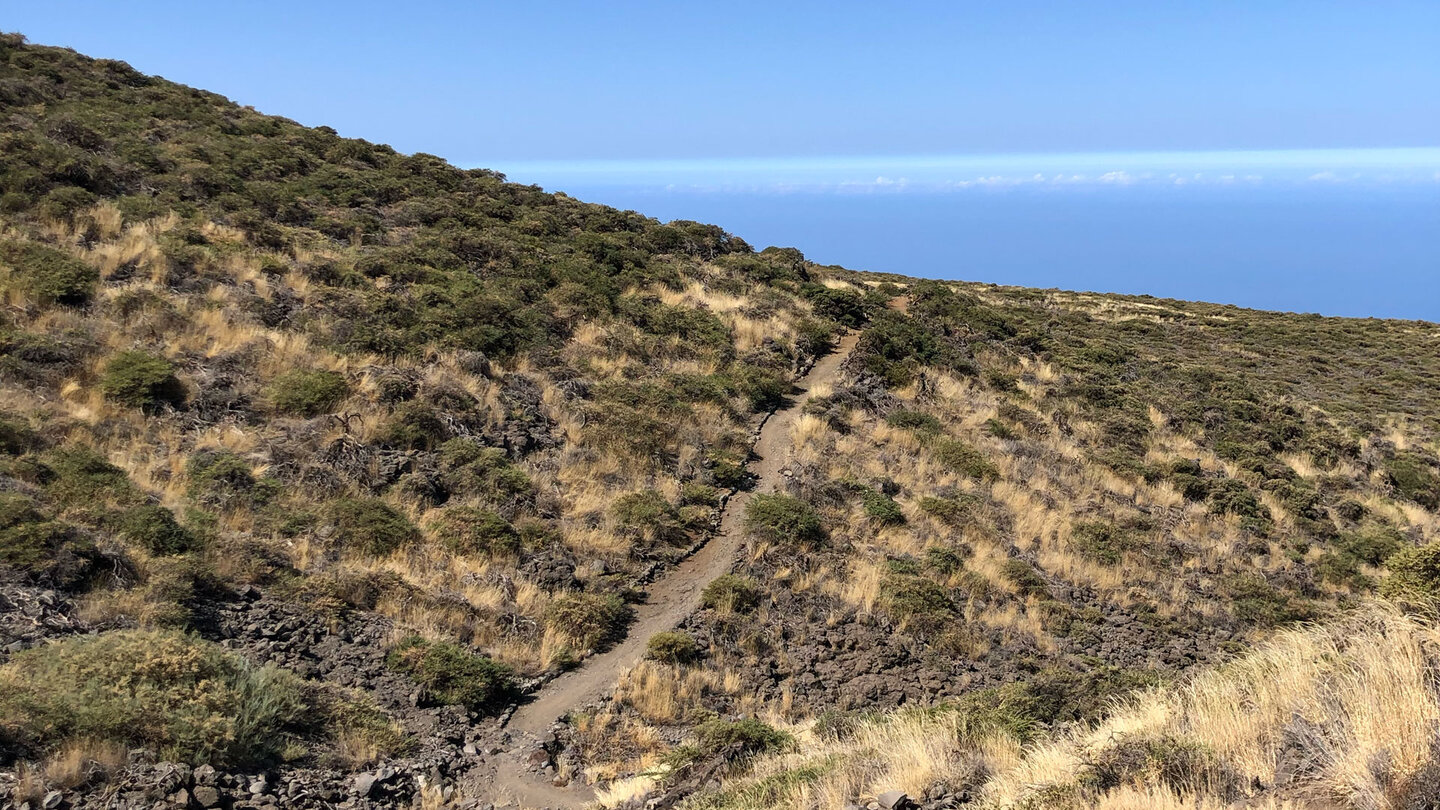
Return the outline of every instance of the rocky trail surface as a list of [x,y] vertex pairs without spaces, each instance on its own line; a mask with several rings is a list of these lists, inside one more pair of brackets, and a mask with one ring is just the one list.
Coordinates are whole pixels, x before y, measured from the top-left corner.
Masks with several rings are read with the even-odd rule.
[[796,384],[797,390],[786,407],[767,416],[759,423],[749,468],[756,478],[751,490],[737,492],[725,503],[718,530],[709,541],[649,588],[647,602],[637,606],[635,619],[625,640],[603,653],[588,658],[583,665],[552,680],[512,715],[506,727],[510,738],[506,748],[491,761],[495,768],[491,790],[498,803],[510,802],[524,808],[577,808],[594,799],[593,790],[577,781],[556,786],[555,770],[547,765],[555,751],[554,725],[568,712],[598,700],[612,688],[621,674],[641,660],[651,635],[673,629],[701,606],[701,593],[706,584],[730,571],[743,541],[742,523],[746,504],[755,494],[775,491],[782,480],[792,427],[810,398],[814,386],[832,382],[858,341],[858,333],[845,335],[834,352],[821,358]]

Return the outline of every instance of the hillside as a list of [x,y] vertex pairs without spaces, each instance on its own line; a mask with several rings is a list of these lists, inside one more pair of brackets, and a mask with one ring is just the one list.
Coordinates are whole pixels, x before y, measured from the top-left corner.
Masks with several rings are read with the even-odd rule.
[[[1302,715],[1318,740],[1389,695],[1386,684],[1351,688],[1344,673],[1378,671],[1351,645],[1350,633],[1433,659],[1427,624],[1374,601],[1381,589],[1415,612],[1440,580],[1431,544],[1440,533],[1440,325],[1282,314],[1168,300],[909,279],[814,265],[792,248],[755,249],[715,225],[657,221],[273,117],[127,67],[6,36],[0,40],[0,412],[0,806],[359,807],[646,802],[745,807],[841,805],[896,787],[942,804],[1139,806],[1159,767],[1178,807],[1252,796],[1319,807],[1415,807],[1436,761],[1379,713],[1340,771],[1277,772],[1279,745],[1195,733],[1221,710],[1195,696],[1266,688],[1278,655],[1327,712],[1271,699],[1264,735]],[[1094,778],[1084,769],[1118,728],[1171,746]],[[1432,677],[1393,686],[1428,717],[1437,703]]]

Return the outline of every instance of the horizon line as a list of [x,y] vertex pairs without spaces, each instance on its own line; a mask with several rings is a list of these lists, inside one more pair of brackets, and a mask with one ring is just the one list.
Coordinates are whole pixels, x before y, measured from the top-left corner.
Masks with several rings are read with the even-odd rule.
[[1141,168],[1194,168],[1221,166],[1236,168],[1440,168],[1440,146],[1336,148],[1088,151],[1070,152],[994,152],[728,157],[539,159],[467,161],[461,165],[471,168],[483,165],[510,173],[647,173],[701,171],[735,172],[776,170],[837,171],[881,168],[932,169],[1000,168],[1007,167],[1085,169],[1122,162]]

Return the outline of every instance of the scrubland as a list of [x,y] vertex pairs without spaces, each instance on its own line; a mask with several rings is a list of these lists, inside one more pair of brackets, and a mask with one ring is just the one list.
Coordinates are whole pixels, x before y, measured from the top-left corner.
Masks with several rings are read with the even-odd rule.
[[858,348],[794,423],[782,486],[750,499],[735,572],[704,586],[704,609],[661,637],[602,706],[575,707],[562,738],[608,807],[665,793],[694,807],[837,807],[894,788],[997,807],[1421,807],[1437,801],[1434,594],[1440,583],[1440,328],[1428,323],[1325,318],[1147,298],[916,280],[817,266],[792,247],[757,250],[714,225],[657,221],[273,117],[129,68],[0,37],[0,482],[0,606],[41,605],[64,621],[0,625],[0,762],[22,795],[83,788],[125,768],[125,750],[226,768],[363,767],[410,751],[418,741],[366,690],[275,666],[254,648],[221,647],[215,611],[251,600],[382,628],[386,672],[478,726],[542,681],[621,638],[643,588],[710,535],[727,493],[754,485],[746,467],[755,420],[786,403],[792,381],[847,330],[859,331]]

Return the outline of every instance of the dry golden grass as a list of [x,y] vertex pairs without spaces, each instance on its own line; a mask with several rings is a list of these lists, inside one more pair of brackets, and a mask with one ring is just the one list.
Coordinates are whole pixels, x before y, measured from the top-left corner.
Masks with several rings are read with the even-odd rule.
[[[980,773],[980,805],[989,808],[1075,807],[1094,808],[1223,808],[1240,796],[1247,807],[1400,810],[1435,794],[1435,729],[1440,726],[1440,689],[1433,676],[1433,662],[1440,653],[1440,630],[1429,622],[1382,605],[1370,605],[1331,624],[1282,632],[1243,658],[1205,672],[1176,688],[1143,692],[1125,701],[1100,725],[1059,731],[1055,736],[1025,748],[1002,736],[961,734],[958,714],[902,711],[868,725],[843,742],[819,739],[800,728],[797,751],[765,759],[748,775],[726,785],[722,800],[706,805],[734,809],[835,807],[895,788],[917,796],[936,781],[972,785]],[[1103,792],[1085,777],[1097,757],[1132,740],[1172,740],[1201,752],[1233,777],[1220,780],[1202,773],[1180,773],[1169,787],[1136,773]],[[762,802],[744,787],[823,763],[817,774]],[[1282,747],[1300,746],[1291,756],[1308,763],[1284,789],[1255,791],[1253,785],[1275,785]]]
[[711,695],[728,695],[738,693],[741,685],[737,673],[710,666],[674,666],[646,660],[635,665],[620,676],[614,693],[617,704],[631,708],[645,721],[652,724],[670,724],[682,719],[686,713],[700,707],[704,698]]

